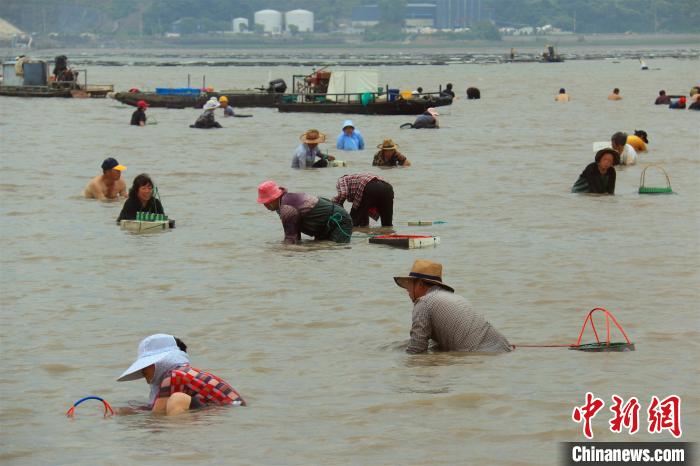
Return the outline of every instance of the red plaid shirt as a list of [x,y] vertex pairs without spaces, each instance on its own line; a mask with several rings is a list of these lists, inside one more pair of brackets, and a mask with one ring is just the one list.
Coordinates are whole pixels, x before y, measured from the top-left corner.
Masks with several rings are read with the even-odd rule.
[[246,402],[226,381],[210,373],[188,366],[183,366],[171,371],[170,377],[165,379],[161,385],[158,397],[165,398],[179,392],[189,395],[193,398],[192,406],[215,405],[223,405],[232,404],[240,406],[245,406]]
[[346,200],[352,202],[352,209],[358,209],[362,200],[365,187],[367,183],[375,179],[383,180],[382,178],[371,173],[360,173],[358,174],[352,174],[344,175],[338,179],[336,187],[338,194],[333,200],[333,202],[342,206]]

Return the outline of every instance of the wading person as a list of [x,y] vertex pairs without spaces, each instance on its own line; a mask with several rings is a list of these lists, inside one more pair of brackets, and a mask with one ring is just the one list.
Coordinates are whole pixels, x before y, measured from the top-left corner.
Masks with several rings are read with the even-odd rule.
[[410,334],[410,343],[406,349],[407,353],[422,353],[427,351],[431,340],[436,344],[435,349],[443,351],[492,352],[508,352],[512,349],[507,339],[479,314],[475,313],[466,299],[454,293],[454,289],[442,282],[442,264],[424,260],[416,260],[408,276],[394,277],[396,284],[407,290],[409,297],[414,304]]
[[205,103],[203,107],[203,112],[197,119],[194,125],[189,126],[195,128],[205,129],[214,128],[222,128],[221,124],[216,121],[214,114],[214,110],[220,106],[219,102],[217,101],[216,97],[213,97]]
[[342,130],[337,139],[336,148],[340,150],[351,151],[363,150],[365,146],[363,137],[359,130],[357,130],[351,120],[346,120],[343,124]]
[[628,134],[624,132],[615,132],[611,138],[611,147],[619,154],[619,158],[616,158],[615,165],[633,165],[637,163],[638,155],[633,146],[628,143]]
[[353,224],[349,214],[342,208],[329,200],[304,193],[290,193],[284,188],[279,187],[273,180],[262,182],[258,187],[258,197],[257,202],[263,204],[268,210],[276,212],[280,218],[284,232],[284,244],[296,244],[300,242],[302,233],[312,237],[316,240],[328,240],[340,243],[346,243],[350,241]]
[[437,117],[439,114],[435,108],[428,108],[425,112],[417,117],[412,125],[412,128],[419,129],[435,129],[439,128],[439,123]]
[[103,174],[97,176],[90,181],[84,191],[85,198],[92,198],[100,200],[117,200],[119,196],[126,197],[127,195],[125,182],[121,178],[121,172],[127,169],[125,166],[120,165],[116,159],[110,157],[104,160],[101,166]]
[[402,154],[398,150],[398,146],[390,139],[386,139],[376,147],[380,150],[375,153],[372,165],[375,166],[380,166],[389,167],[402,166],[407,167],[411,165],[410,161]]
[[556,103],[557,102],[568,102],[570,101],[570,97],[566,92],[565,88],[560,88],[559,93],[555,98]]
[[610,100],[615,101],[622,100],[622,96],[620,94],[620,89],[618,88],[614,88],[611,94],[608,95],[607,99]]
[[659,95],[655,101],[655,105],[668,105],[671,101],[670,97],[666,95],[666,91],[664,90],[659,90]]
[[351,215],[353,226],[365,227],[369,225],[369,216],[376,220],[381,219],[382,226],[392,226],[394,192],[392,185],[373,173],[345,174],[338,179],[336,187],[338,195],[332,201],[341,206],[347,201],[352,202]]
[[155,413],[174,415],[193,409],[214,405],[228,405],[245,406],[246,402],[226,381],[210,373],[191,367],[188,355],[179,348],[175,337],[165,334],[156,334],[143,339],[139,345],[137,359],[117,380],[121,382],[144,378],[150,386],[150,395],[148,408]]
[[325,142],[326,138],[325,134],[321,133],[315,129],[310,129],[303,133],[300,137],[301,144],[297,148],[293,156],[291,167],[296,169],[305,168],[320,168],[328,166],[328,160],[332,161],[336,158],[330,155],[322,154],[318,146],[321,143]]
[[145,126],[147,118],[145,112],[148,106],[146,101],[140,99],[137,103],[137,108],[132,114],[130,125],[137,126]]
[[128,197],[117,220],[117,221],[126,220],[135,220],[137,216],[137,212],[144,212],[158,214],[165,214],[163,207],[159,199],[153,197],[154,185],[150,177],[146,174],[141,174],[136,176],[129,191]]
[[597,152],[595,157],[595,161],[591,163],[585,168],[572,188],[572,193],[614,194],[616,179],[616,172],[613,166],[615,157],[618,153],[611,148],[604,148]]
[[220,107],[221,107],[223,111],[224,117],[234,117],[235,115],[233,108],[229,105],[229,101],[227,96],[220,96],[219,99]]

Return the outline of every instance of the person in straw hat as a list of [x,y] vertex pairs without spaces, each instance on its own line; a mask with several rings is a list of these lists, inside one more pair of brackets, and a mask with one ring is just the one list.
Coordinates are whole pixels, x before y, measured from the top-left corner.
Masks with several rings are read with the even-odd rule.
[[512,348],[507,339],[480,315],[474,312],[466,299],[454,293],[454,289],[442,282],[442,265],[428,260],[416,260],[408,276],[393,277],[397,285],[407,290],[409,296],[414,304],[409,344],[405,351],[409,353],[422,353],[428,350],[430,340],[434,341],[440,351],[496,352],[510,352]]
[[[210,373],[192,367],[187,353],[180,348],[186,349],[186,345],[171,335],[163,334],[156,334],[145,338],[139,343],[137,360],[116,379],[121,382],[145,378],[151,389],[148,409],[155,413],[173,415],[209,405],[224,405],[245,406],[246,402],[226,381]],[[125,413],[132,411],[126,408],[119,411]]]
[[257,202],[263,204],[268,210],[278,212],[284,231],[284,244],[296,244],[301,242],[301,233],[311,236],[316,240],[328,240],[340,243],[349,243],[352,233],[353,224],[349,214],[342,206],[337,205],[327,199],[310,195],[305,193],[290,193],[285,188],[279,187],[272,179],[258,185],[258,197]]
[[[291,167],[296,169],[303,168],[319,168],[328,166],[328,160],[332,161],[336,158],[326,154],[322,154],[318,146],[321,143],[325,142],[326,138],[325,134],[321,133],[316,129],[309,129],[300,136],[301,143],[297,148],[293,156]],[[316,158],[321,158],[317,162]]]
[[435,129],[439,128],[439,123],[437,117],[439,114],[436,109],[431,107],[429,108],[422,114],[417,117],[412,126],[412,128],[417,129]]
[[382,166],[389,167],[402,166],[407,167],[411,165],[410,161],[402,154],[398,150],[398,145],[395,144],[392,139],[385,139],[382,143],[376,146],[380,150],[375,153],[372,165],[375,166]]
[[220,107],[220,104],[216,97],[212,97],[203,105],[203,112],[197,119],[194,125],[190,125],[191,128],[199,128],[203,129],[216,128],[222,128],[221,124],[216,121],[214,115],[214,110]]

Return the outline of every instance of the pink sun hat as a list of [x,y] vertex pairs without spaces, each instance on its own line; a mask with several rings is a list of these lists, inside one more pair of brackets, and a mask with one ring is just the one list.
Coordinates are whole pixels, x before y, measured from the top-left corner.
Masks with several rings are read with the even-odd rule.
[[437,116],[439,116],[439,114],[436,109],[432,107],[427,109],[427,112],[434,117]]
[[262,183],[258,186],[258,198],[256,202],[265,204],[271,202],[275,200],[284,194],[284,190],[277,185],[273,180],[269,180]]

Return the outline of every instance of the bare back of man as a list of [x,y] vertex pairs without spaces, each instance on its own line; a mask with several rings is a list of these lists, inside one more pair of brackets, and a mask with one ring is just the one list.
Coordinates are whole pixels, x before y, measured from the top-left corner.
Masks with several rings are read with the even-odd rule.
[[125,198],[127,195],[126,183],[120,178],[116,179],[117,180],[112,179],[109,173],[105,173],[105,174],[94,177],[89,183],[85,189],[84,194],[86,198],[92,198],[100,200],[117,200],[120,195]]

